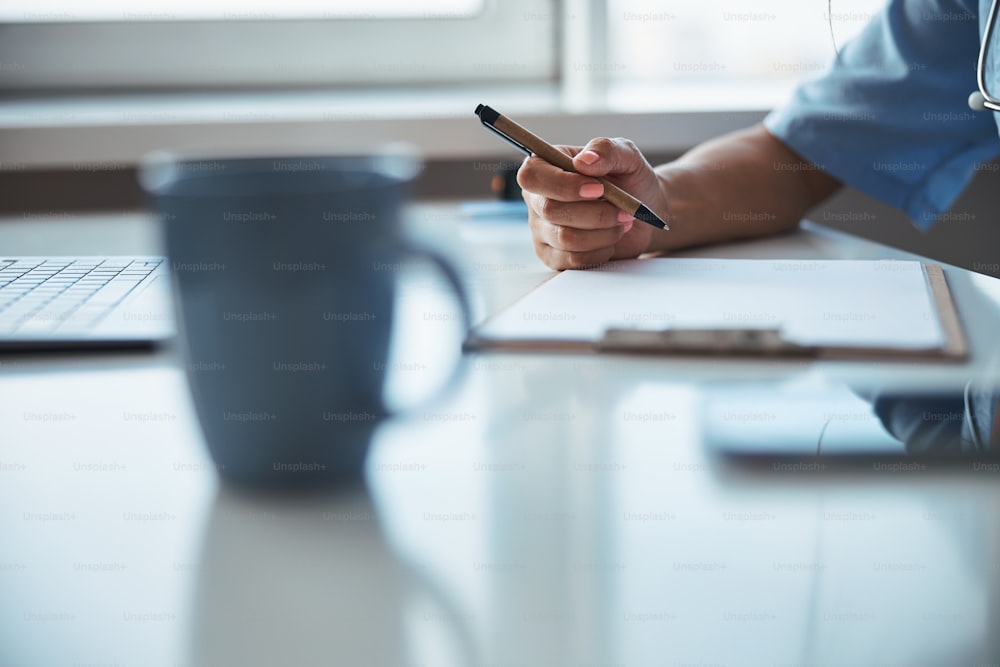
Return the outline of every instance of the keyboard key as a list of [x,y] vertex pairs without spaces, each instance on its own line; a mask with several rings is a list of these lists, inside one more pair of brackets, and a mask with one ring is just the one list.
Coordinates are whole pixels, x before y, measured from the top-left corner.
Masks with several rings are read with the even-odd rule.
[[49,332],[56,328],[60,321],[45,318],[39,319],[29,318],[19,324],[15,330],[18,335],[44,334]]
[[112,305],[116,303],[126,296],[138,283],[138,281],[120,281],[122,282],[110,283],[104,287],[90,298],[89,303],[94,304],[105,304]]
[[23,309],[11,307],[0,313],[0,323],[8,325],[18,322],[34,312],[35,308]]

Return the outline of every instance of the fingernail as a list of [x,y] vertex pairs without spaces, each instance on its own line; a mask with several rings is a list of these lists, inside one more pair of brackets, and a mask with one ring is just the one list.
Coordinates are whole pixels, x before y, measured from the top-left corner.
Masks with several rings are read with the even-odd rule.
[[601,158],[595,151],[587,150],[580,153],[575,157],[586,164],[591,165],[597,162]]
[[635,220],[634,216],[624,211],[619,211],[617,215],[617,221],[620,223],[627,223],[631,222]]
[[579,192],[580,196],[584,198],[596,198],[603,195],[604,189],[602,183],[588,183],[581,186]]
[[630,221],[624,223],[623,226],[623,234],[627,234],[630,231],[634,224],[634,220],[630,220]]

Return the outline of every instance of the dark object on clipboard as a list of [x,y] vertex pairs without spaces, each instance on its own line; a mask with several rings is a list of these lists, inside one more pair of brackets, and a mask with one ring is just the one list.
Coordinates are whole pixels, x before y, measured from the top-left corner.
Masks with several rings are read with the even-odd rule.
[[504,163],[501,168],[492,178],[490,184],[491,191],[502,201],[522,201],[522,191],[517,181],[517,174],[520,167],[520,163]]
[[517,182],[517,174],[520,163],[500,163],[500,168],[492,177],[490,185],[491,189],[499,198],[488,200],[477,200],[464,202],[459,205],[459,213],[465,219],[479,221],[503,221],[528,223],[528,209],[521,195],[521,190]]
[[657,330],[642,330],[623,328],[609,328],[595,346],[597,351],[610,352],[647,353],[748,355],[759,356],[796,356],[813,357],[818,356],[820,349],[814,346],[801,345],[784,340],[780,329],[751,328],[747,329],[713,329],[681,328]]

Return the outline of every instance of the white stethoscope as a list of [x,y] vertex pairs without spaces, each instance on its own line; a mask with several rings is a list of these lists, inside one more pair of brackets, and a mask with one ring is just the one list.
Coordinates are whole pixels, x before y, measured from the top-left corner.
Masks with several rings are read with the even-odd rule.
[[992,0],[990,9],[986,24],[985,34],[981,45],[977,70],[978,90],[969,95],[968,104],[972,110],[981,111],[988,109],[1000,112],[1000,100],[990,95],[986,87],[986,58],[988,46],[991,40],[994,27],[998,4],[998,0]]

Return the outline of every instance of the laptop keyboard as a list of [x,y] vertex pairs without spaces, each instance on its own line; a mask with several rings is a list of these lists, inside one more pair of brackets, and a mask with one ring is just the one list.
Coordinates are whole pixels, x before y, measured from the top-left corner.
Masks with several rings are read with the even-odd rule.
[[71,331],[84,331],[96,325],[125,297],[162,263],[162,259],[98,258],[8,259],[0,258],[0,335],[15,334],[19,336]]

